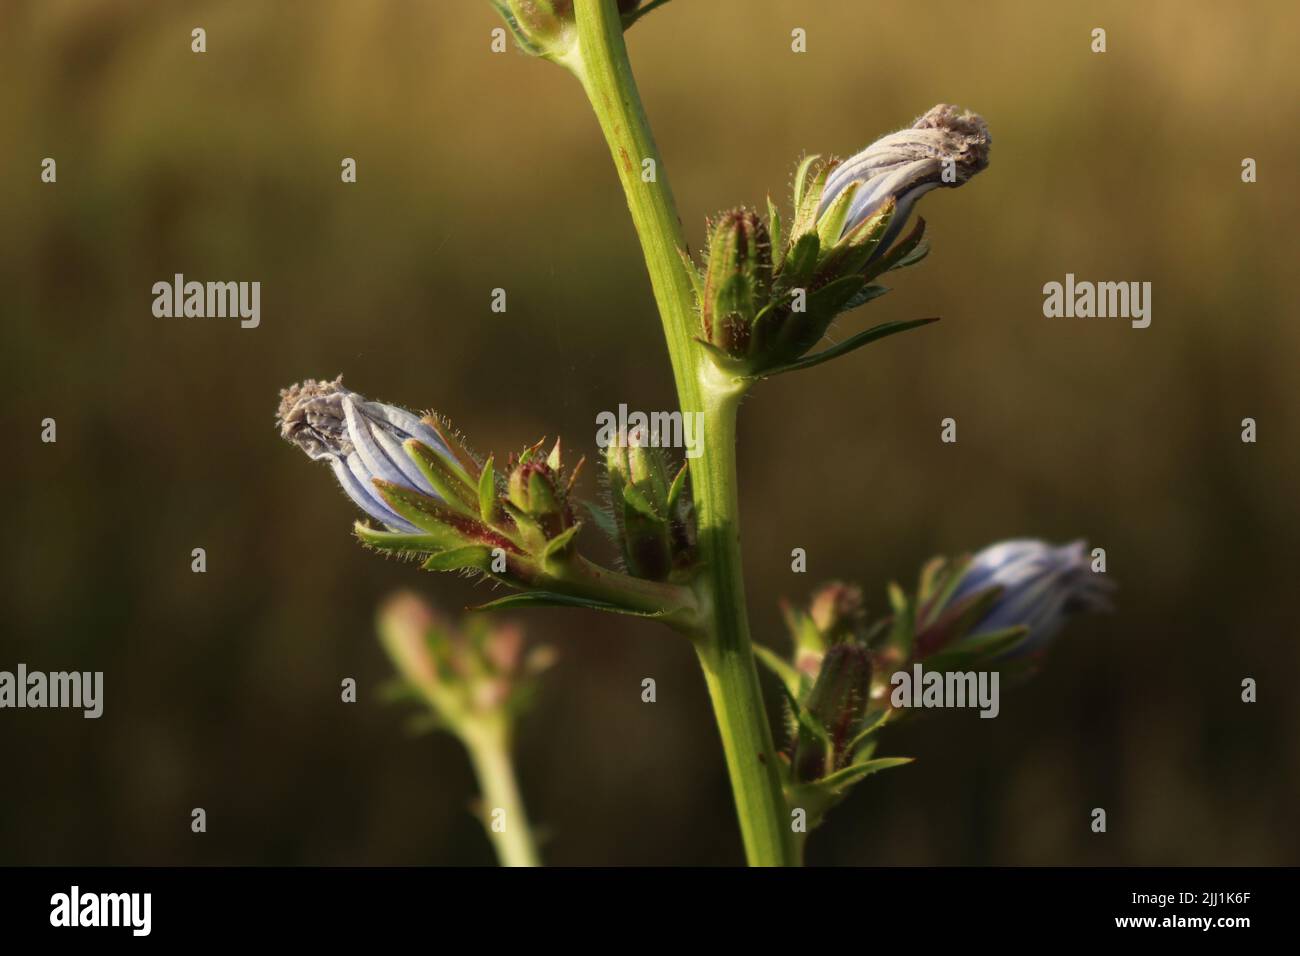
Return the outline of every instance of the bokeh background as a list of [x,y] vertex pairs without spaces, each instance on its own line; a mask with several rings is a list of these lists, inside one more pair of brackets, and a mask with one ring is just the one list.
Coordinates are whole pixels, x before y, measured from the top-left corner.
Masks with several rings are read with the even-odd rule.
[[[490,598],[490,590],[365,553],[348,534],[355,513],[326,472],[276,437],[277,389],[302,378],[338,374],[369,397],[447,412],[481,450],[502,454],[547,434],[591,453],[598,410],[673,408],[672,381],[637,244],[604,145],[574,80],[549,64],[488,49],[496,19],[485,0],[233,2],[5,0],[0,5],[0,211],[6,500],[0,668],[104,670],[107,712],[96,722],[69,711],[0,712],[0,863],[491,864],[490,846],[466,808],[475,790],[466,759],[452,739],[404,734],[405,712],[378,698],[389,669],[373,633],[373,608],[392,589],[412,586],[448,610]],[[743,408],[740,441],[744,541],[755,637],[784,649],[776,602],[836,576],[862,582],[879,610],[888,579],[911,580],[923,559],[1025,534],[1104,545],[1121,610],[1068,628],[1038,681],[1004,698],[999,720],[944,714],[892,732],[883,750],[921,758],[858,789],[809,844],[812,864],[1294,864],[1300,861],[1300,709],[1296,693],[1296,352],[1298,10],[1293,3],[674,1],[628,34],[634,62],[691,243],[699,246],[706,214],[787,191],[803,151],[849,153],[942,100],[981,111],[993,128],[992,166],[969,187],[924,201],[935,251],[921,268],[897,274],[893,293],[837,324],[836,337],[873,322],[941,314],[943,323],[757,390]],[[518,742],[522,781],[552,864],[733,864],[743,860],[718,740],[690,647],[651,624],[578,612],[536,611],[523,621],[562,653]],[[1070,272],[1082,279],[1152,281],[1153,324],[1043,318],[1041,286]],[[199,280],[261,280],[262,323],[153,318],[151,285],[178,272]],[[959,420],[959,444],[939,443],[944,416]],[[361,701],[340,703],[340,680],[356,677]],[[358,159],[359,183],[340,183],[342,157]],[[791,548],[808,549],[808,574],[790,573]],[[1240,703],[1244,676],[1259,679],[1259,703]],[[58,159],[57,185],[38,181],[45,156]],[[1258,419],[1258,444],[1239,441],[1244,416]],[[508,289],[508,313],[488,310],[493,287]],[[207,549],[208,573],[190,573],[191,548]],[[194,806],[208,810],[208,834],[189,831]],[[1259,183],[1241,183],[1242,158],[1258,160]],[[193,27],[207,29],[208,53],[189,52]],[[1096,806],[1110,814],[1104,837],[1087,826]],[[1089,51],[1095,26],[1107,28],[1109,53]],[[57,444],[39,442],[44,417],[57,418]],[[658,703],[640,702],[644,676],[657,679]],[[790,52],[792,28],[807,30],[808,53]]]

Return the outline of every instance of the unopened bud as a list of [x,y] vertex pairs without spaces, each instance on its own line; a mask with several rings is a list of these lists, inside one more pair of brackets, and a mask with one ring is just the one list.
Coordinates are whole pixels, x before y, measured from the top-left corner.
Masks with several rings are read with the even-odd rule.
[[854,634],[864,618],[865,611],[862,588],[836,581],[823,586],[811,597],[810,614],[815,625],[828,643],[834,643]]
[[872,669],[869,650],[854,642],[844,642],[832,646],[824,656],[819,673],[805,703],[806,710],[825,728],[830,744],[801,725],[792,751],[792,765],[796,779],[807,782],[819,779],[848,764],[852,756],[846,750],[860,726],[868,705]]
[[772,264],[771,238],[766,225],[755,212],[737,208],[725,213],[711,225],[708,244],[708,260],[701,308],[704,336],[711,343],[733,355],[743,355],[747,351],[752,323],[771,296]]

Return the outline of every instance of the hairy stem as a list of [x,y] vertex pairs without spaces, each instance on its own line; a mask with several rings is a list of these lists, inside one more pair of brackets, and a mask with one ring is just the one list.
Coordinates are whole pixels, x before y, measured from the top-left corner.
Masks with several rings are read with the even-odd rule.
[[579,41],[577,54],[566,62],[582,82],[606,139],[638,234],[667,340],[682,412],[703,414],[703,454],[690,461],[692,489],[698,515],[702,575],[697,585],[703,625],[695,644],[712,699],[733,788],[746,856],[752,865],[783,865],[798,862],[778,773],[777,758],[757,676],[748,627],[740,551],[735,442],[736,409],[744,387],[716,373],[694,338],[698,331],[692,280],[681,257],[686,245],[665,170],[635,85],[615,0],[575,0]]

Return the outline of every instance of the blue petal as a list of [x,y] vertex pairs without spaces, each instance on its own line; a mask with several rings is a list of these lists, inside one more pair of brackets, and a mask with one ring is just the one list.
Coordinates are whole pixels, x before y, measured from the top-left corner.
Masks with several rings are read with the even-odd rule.
[[351,500],[367,514],[395,530],[412,532],[420,530],[391,510],[378,496],[374,489],[363,484],[361,475],[365,474],[364,467],[355,452],[345,460],[336,456],[329,462],[340,485]]
[[390,435],[383,427],[377,427],[371,432],[388,457],[400,468],[408,483],[427,495],[439,497],[430,483],[405,451],[399,440]]
[[361,412],[356,403],[349,397],[345,397],[342,402],[348,426],[349,437],[369,474],[369,478],[379,478],[406,488],[411,486],[400,468],[377,443],[372,432],[375,424]]

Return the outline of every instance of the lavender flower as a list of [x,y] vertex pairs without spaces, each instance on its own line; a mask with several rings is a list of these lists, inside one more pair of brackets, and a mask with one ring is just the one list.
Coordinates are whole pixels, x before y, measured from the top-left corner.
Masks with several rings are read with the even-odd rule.
[[[915,202],[928,191],[940,186],[957,187],[987,167],[991,140],[987,124],[979,115],[941,103],[919,117],[910,128],[886,135],[832,170],[824,185],[817,214],[819,218],[841,193],[855,183],[859,184],[850,205],[841,235],[845,235],[873,214],[892,197],[897,206],[888,229],[877,246],[877,256],[887,249],[905,225]],[[952,181],[944,181],[945,160],[951,160]]]
[[972,558],[948,603],[950,607],[979,591],[999,586],[1004,590],[989,610],[971,630],[989,632],[1020,626],[1027,626],[1030,632],[1020,651],[1033,651],[1041,648],[1054,637],[1068,617],[1080,611],[1110,610],[1107,594],[1114,588],[1104,575],[1092,572],[1085,542],[1079,541],[1058,547],[1034,539],[1018,539],[998,543],[982,550]]
[[373,479],[382,479],[436,498],[440,497],[401,445],[404,441],[413,437],[450,461],[450,453],[435,430],[413,413],[398,407],[370,401],[341,385],[341,376],[330,382],[308,379],[280,392],[281,400],[277,416],[282,438],[300,447],[312,460],[328,460],[343,490],[362,510],[394,531],[415,532],[418,528],[392,510],[374,486]]

